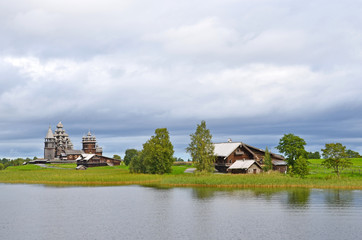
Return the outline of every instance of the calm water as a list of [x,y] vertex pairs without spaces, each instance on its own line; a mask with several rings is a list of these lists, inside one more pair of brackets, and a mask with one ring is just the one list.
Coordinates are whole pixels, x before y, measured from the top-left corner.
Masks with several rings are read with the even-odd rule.
[[20,185],[0,184],[0,239],[146,239],[269,239],[362,239],[362,191],[301,189],[287,190],[219,190],[184,188],[160,189],[135,186],[100,187],[50,187],[39,185]]

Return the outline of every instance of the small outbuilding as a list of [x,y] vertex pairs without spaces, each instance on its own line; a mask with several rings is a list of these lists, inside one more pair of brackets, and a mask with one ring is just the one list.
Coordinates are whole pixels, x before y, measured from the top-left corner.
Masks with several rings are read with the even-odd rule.
[[258,174],[262,172],[262,169],[260,165],[254,160],[237,160],[226,170],[230,173],[239,174]]
[[273,170],[275,171],[279,171],[281,173],[287,173],[287,165],[286,161],[278,160],[272,160]]

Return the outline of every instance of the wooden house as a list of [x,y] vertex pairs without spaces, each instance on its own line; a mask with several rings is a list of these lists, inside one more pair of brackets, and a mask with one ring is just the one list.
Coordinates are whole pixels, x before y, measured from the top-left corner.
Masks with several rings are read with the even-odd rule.
[[262,169],[260,165],[254,160],[237,160],[226,170],[230,173],[254,174],[258,174],[262,172]]
[[[214,153],[216,156],[215,164],[215,168],[220,172],[226,172],[229,167],[238,160],[253,160],[260,166],[264,164],[265,151],[261,149],[248,145],[242,142],[233,142],[230,140],[225,143],[214,143]],[[286,171],[287,164],[284,160],[284,157],[278,154],[270,153],[272,160],[273,165],[273,169],[285,173]]]
[[120,165],[120,164],[122,160],[101,156],[94,154],[81,154],[76,160],[78,166],[82,165],[86,167],[106,166],[109,166]]

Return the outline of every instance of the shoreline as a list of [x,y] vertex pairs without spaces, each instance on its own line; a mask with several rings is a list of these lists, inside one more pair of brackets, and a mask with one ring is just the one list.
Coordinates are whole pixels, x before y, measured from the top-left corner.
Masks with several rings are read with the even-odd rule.
[[329,185],[325,186],[309,184],[243,184],[206,184],[184,183],[161,183],[161,180],[135,181],[110,181],[106,182],[94,181],[86,181],[88,182],[80,181],[31,181],[14,180],[12,181],[0,181],[0,183],[7,184],[32,184],[37,185],[60,186],[126,186],[135,185],[149,187],[172,188],[204,188],[227,189],[248,189],[252,188],[259,189],[257,188],[280,189],[296,188],[315,189],[332,189],[355,190],[362,190],[362,186],[353,186],[343,185],[339,186],[335,185]]
[[340,179],[333,175],[311,175],[303,179],[289,176],[275,172],[271,172],[253,175],[233,174],[199,174],[183,173],[187,167],[181,166],[174,166],[172,173],[163,175],[141,174],[130,173],[127,167],[123,166],[90,168],[86,170],[75,170],[73,165],[63,165],[64,169],[50,168],[44,168],[34,165],[26,165],[24,166],[10,167],[4,170],[0,171],[0,183],[11,184],[39,184],[59,186],[114,186],[135,185],[165,188],[175,188],[179,187],[200,188],[231,189],[259,188],[280,189],[290,188],[329,189],[353,189],[362,190],[362,176],[358,175],[342,176]]

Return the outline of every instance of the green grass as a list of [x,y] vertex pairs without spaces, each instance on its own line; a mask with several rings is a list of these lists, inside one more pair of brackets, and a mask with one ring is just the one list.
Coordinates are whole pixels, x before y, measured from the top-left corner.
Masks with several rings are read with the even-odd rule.
[[[308,161],[311,163],[310,167],[310,171],[311,175],[308,177],[319,178],[329,178],[332,176],[330,175],[335,175],[335,174],[332,169],[328,169],[321,165],[323,159],[312,159]],[[341,172],[341,176],[348,177],[357,178],[362,177],[362,158],[355,158],[351,160],[353,164],[352,167],[345,169]]]
[[[126,185],[133,184],[164,187],[171,187],[175,186],[180,187],[210,187],[233,188],[246,188],[250,187],[267,188],[293,187],[316,188],[341,188],[362,189],[362,174],[357,174],[353,175],[346,173],[342,173],[340,179],[333,173],[326,174],[313,165],[311,170],[317,172],[302,179],[274,172],[255,175],[251,174],[250,175],[212,174],[196,174],[184,173],[184,170],[193,166],[180,165],[171,167],[173,170],[171,174],[160,175],[140,174],[130,174],[127,166],[111,166],[89,168],[86,170],[75,170],[75,164],[69,164],[63,165],[57,164],[49,166],[63,167],[62,169],[48,168],[44,168],[34,165],[30,165],[10,167],[0,172],[0,182],[7,183],[20,183],[41,184],[64,185]],[[362,159],[353,159],[357,166],[362,165]],[[312,164],[317,164],[318,160],[311,160]]]

